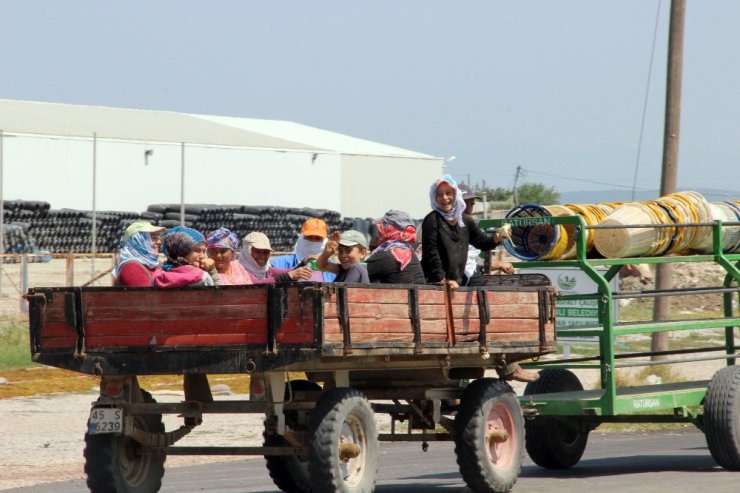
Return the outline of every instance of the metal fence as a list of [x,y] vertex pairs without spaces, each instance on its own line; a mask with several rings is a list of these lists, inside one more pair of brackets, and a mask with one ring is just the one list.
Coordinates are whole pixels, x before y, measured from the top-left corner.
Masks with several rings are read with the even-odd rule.
[[53,287],[76,286],[110,286],[112,282],[111,271],[115,263],[115,253],[103,254],[51,254],[44,254],[10,254],[0,255],[0,315],[6,317],[16,317],[22,319],[27,316],[27,303],[23,297],[30,287]]

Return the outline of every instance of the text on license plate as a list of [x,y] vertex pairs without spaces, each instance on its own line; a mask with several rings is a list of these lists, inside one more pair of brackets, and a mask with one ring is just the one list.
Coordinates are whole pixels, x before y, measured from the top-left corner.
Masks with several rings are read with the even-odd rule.
[[123,431],[123,410],[119,408],[93,408],[90,415],[88,434],[119,433]]

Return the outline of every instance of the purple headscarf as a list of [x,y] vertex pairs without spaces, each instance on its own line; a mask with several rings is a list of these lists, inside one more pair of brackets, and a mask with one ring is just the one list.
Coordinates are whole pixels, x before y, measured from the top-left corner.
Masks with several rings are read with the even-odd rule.
[[233,252],[238,251],[239,241],[237,235],[226,228],[222,227],[209,233],[207,239],[207,248],[209,249],[216,248],[214,249],[224,248],[229,249]]

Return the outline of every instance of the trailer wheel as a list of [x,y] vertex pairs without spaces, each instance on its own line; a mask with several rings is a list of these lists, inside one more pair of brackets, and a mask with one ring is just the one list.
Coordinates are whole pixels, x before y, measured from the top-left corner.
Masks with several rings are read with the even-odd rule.
[[524,431],[522,414],[517,397],[510,386],[506,383],[497,379],[487,378],[480,378],[468,385],[462,396],[454,424],[455,451],[460,472],[468,487],[476,493],[497,493],[509,491],[515,483],[519,474],[524,453],[523,442]]
[[736,471],[740,470],[740,366],[729,366],[716,372],[708,386],[704,408],[704,428],[707,444],[711,454],[717,464],[726,469]]
[[[129,437],[111,434],[92,435],[86,434],[84,451],[85,463],[84,469],[87,476],[87,485],[92,493],[106,493],[114,491],[120,493],[139,493],[156,492],[161,488],[166,454],[160,453],[142,454],[138,443]],[[134,415],[135,427],[144,431],[159,433],[165,430],[161,414]],[[156,403],[149,392],[142,390],[144,403]]]
[[[584,432],[569,425],[567,421],[537,416],[525,421],[525,437],[526,449],[532,461],[541,467],[551,469],[566,469],[578,463],[584,453],[588,439],[588,432]],[[567,369],[546,369],[541,371],[539,379],[526,385],[524,395],[530,395],[548,393],[583,390],[582,385],[576,375]]]
[[[267,469],[275,485],[282,491],[289,493],[303,493],[310,490],[310,478],[308,470],[308,459],[295,456],[275,456],[265,455]],[[286,387],[285,398],[289,398],[290,392],[301,391],[321,391],[321,387],[316,383],[305,380],[295,380],[288,383],[290,388]],[[298,411],[285,411],[286,426],[289,430],[308,432],[308,426],[301,420]],[[283,436],[274,434],[270,435],[265,434],[264,445],[270,447],[292,447],[291,443]]]
[[309,446],[309,467],[313,493],[370,493],[374,491],[379,461],[377,432],[372,409],[364,394],[353,388],[336,388],[324,392],[318,401],[311,418],[311,430],[313,430]]

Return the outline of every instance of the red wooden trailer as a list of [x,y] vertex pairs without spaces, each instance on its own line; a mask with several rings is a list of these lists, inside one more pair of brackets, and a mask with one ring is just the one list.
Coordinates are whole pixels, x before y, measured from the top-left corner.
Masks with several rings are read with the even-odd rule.
[[[160,489],[166,455],[265,455],[270,475],[279,488],[287,492],[373,492],[376,479],[379,441],[417,441],[454,440],[461,475],[474,492],[507,492],[517,479],[523,454],[523,420],[516,396],[505,381],[485,376],[485,372],[556,350],[554,293],[546,277],[538,275],[486,276],[487,286],[449,291],[434,285],[365,285],[306,283],[165,290],[145,288],[32,288],[28,293],[33,361],[100,377],[100,396],[92,407],[85,442],[87,483],[91,491],[150,492]],[[200,447],[174,446],[210,413],[265,413],[264,444],[244,447]],[[138,383],[137,375],[183,374],[184,401],[158,404]],[[250,399],[222,401],[213,399],[207,374],[243,374],[250,379]],[[390,433],[377,433],[373,413],[389,413],[392,424]],[[165,431],[161,414],[180,414],[184,423],[177,429]],[[288,372],[305,372],[307,379],[289,380]],[[410,430],[396,431],[397,422],[405,422]]]

